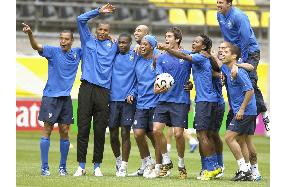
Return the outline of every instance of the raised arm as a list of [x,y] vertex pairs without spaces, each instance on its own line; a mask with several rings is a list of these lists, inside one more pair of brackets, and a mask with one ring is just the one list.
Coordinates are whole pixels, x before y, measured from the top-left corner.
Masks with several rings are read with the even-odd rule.
[[42,44],[39,44],[35,39],[32,33],[32,31],[29,25],[28,25],[24,23],[22,23],[23,27],[23,32],[27,34],[28,34],[28,35],[30,42],[31,45],[33,49],[39,51],[37,52],[42,52],[43,48]]
[[178,58],[190,61],[192,61],[192,56],[188,54],[186,54],[178,50],[174,50],[169,48],[164,44],[159,43],[157,46],[158,49],[161,50],[167,51],[169,53]]
[[236,66],[244,69],[248,71],[253,71],[254,70],[254,66],[248,63],[237,63]]
[[108,3],[107,4],[103,6],[100,8],[95,9],[80,15],[80,16],[77,17],[77,21],[78,31],[80,35],[80,39],[82,44],[86,44],[85,43],[89,38],[92,34],[89,28],[87,23],[88,21],[89,20],[96,17],[97,16],[102,13],[110,13],[114,11],[115,9],[116,8],[112,5]]

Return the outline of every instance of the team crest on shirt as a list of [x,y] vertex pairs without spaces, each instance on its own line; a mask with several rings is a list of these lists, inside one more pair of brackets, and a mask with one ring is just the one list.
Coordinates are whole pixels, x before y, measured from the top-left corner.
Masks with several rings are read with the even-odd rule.
[[109,42],[108,41],[107,45],[110,49],[111,46],[111,43]]
[[231,29],[232,29],[233,25],[232,21],[230,19],[227,24],[228,28]]
[[130,61],[133,61],[134,57],[133,55],[130,55],[129,58]]
[[164,61],[161,63],[165,64],[167,62]]

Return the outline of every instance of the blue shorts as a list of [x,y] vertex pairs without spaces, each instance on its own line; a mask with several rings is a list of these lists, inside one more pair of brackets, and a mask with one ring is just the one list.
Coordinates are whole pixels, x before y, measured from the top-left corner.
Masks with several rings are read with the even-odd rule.
[[132,127],[130,126],[134,123],[133,122],[135,111],[136,104],[129,104],[125,101],[113,101],[111,102],[110,103],[110,109],[109,122],[109,126],[110,128],[114,128],[120,126],[127,126]]
[[206,130],[212,130],[214,127],[216,123],[217,107],[217,102],[209,102],[204,101],[200,102],[197,102],[195,108],[195,114],[193,128],[197,130],[197,131]]
[[159,102],[155,110],[153,118],[153,122],[158,122],[167,124],[167,126],[174,127],[179,127],[187,129],[188,127],[188,113],[190,109],[190,105],[188,104],[181,103],[163,102]]
[[156,108],[152,108],[148,109],[136,109],[135,115],[134,118],[133,129],[145,129],[146,132],[152,132],[153,130],[153,117],[155,109]]
[[253,135],[256,127],[256,116],[244,116],[242,120],[237,120],[234,118],[228,126],[227,130],[229,130],[237,133],[241,135],[245,134],[246,135]]
[[72,124],[74,123],[73,112],[73,108],[72,103],[71,96],[51,97],[43,96],[42,98],[40,110],[38,118],[38,120],[43,121],[52,125],[56,123],[63,124]]
[[210,130],[219,132],[219,131],[221,127],[224,115],[225,109],[225,103],[217,103],[216,119],[216,121],[213,127],[212,126]]

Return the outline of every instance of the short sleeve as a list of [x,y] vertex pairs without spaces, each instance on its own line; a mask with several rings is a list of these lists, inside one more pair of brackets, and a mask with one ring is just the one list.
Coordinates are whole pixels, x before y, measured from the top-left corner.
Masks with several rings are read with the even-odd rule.
[[242,86],[242,91],[245,92],[251,90],[253,90],[252,84],[247,73],[244,69],[240,68],[239,67],[238,76],[238,80]]
[[42,52],[39,52],[39,55],[48,59],[49,59],[53,56],[55,51],[58,47],[48,46],[50,45],[44,45],[43,48]]
[[201,65],[203,61],[203,60],[206,58],[201,55],[197,53],[195,54],[191,54],[192,58],[192,63],[196,64]]

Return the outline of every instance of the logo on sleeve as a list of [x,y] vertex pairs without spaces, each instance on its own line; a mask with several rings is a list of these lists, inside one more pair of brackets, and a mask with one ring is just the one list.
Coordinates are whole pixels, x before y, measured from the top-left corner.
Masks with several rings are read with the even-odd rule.
[[107,45],[110,49],[111,47],[111,43],[109,42],[108,41]]

